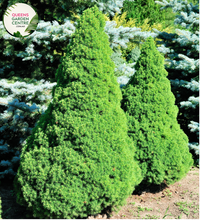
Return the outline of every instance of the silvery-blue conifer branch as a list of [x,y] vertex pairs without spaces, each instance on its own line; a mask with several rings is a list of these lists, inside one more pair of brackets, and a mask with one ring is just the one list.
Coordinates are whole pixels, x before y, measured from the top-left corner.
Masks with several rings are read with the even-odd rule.
[[199,97],[190,96],[188,99],[188,101],[184,101],[180,102],[180,107],[183,108],[194,108],[194,109],[198,107],[199,105]]
[[117,78],[117,82],[120,84],[120,88],[121,88],[127,84],[129,82],[130,78],[131,77],[125,76],[121,76]]
[[[178,43],[182,47],[190,46],[195,52],[196,54],[199,53],[199,33],[197,34],[192,33],[189,31],[184,30],[176,29],[176,34],[171,34],[164,32],[159,31],[155,29],[153,29],[158,35],[159,38],[163,39],[165,40],[161,40],[159,39],[158,44],[163,44],[156,49],[160,50],[158,51],[164,54],[173,54],[172,57],[176,56],[176,58],[178,57],[183,58],[188,61],[189,61],[189,63],[193,62],[192,59],[188,58],[186,58],[186,56],[182,54],[175,54],[175,52],[173,48],[172,49],[168,48],[171,45],[170,42],[165,42],[170,40]],[[189,50],[187,50],[186,53],[187,56],[191,56],[192,54],[191,49]],[[170,61],[168,60],[166,59],[166,61]]]
[[191,82],[189,82],[185,80],[182,80],[176,79],[174,80],[170,80],[172,85],[176,87],[184,87],[188,89],[189,89],[194,92],[198,92],[199,90],[199,82],[195,81],[196,80],[191,79]]
[[[31,83],[19,82],[11,83],[7,80],[3,79],[0,82],[0,94],[2,98],[0,98],[0,106],[7,106],[7,108],[4,112],[0,114],[0,162],[0,166],[4,167],[4,171],[0,172],[0,179],[5,178],[6,176],[10,177],[16,174],[13,169],[19,162],[20,158],[20,154],[17,148],[21,148],[26,139],[31,133],[34,126],[36,125],[39,115],[45,112],[47,108],[47,104],[45,103],[51,102],[52,98],[51,92],[52,88],[58,83],[50,83],[41,79],[38,83],[35,79],[35,84]],[[2,160],[5,154],[11,155],[11,160]],[[22,102],[21,99],[25,95],[25,102]],[[38,99],[37,104],[33,102],[35,99]],[[32,126],[28,123],[32,122]],[[12,143],[15,145],[9,144],[7,143]],[[11,140],[14,138],[14,141]]]
[[175,67],[173,68],[177,69],[182,70],[182,74],[185,76],[186,76],[191,73],[194,73],[199,67],[199,60],[196,60],[192,58],[188,58],[188,57],[182,54],[178,54],[178,57],[184,59],[179,61],[178,61],[167,59],[166,58],[166,62],[169,64],[170,62],[170,66],[169,68]]
[[[179,46],[187,46],[189,45],[198,52],[199,52],[199,33],[193,33],[189,31],[185,30],[175,29],[177,30],[175,30],[179,37],[175,40],[181,45]],[[189,56],[192,54],[189,54],[191,53],[187,54]],[[190,52],[189,50],[188,52]]]
[[[188,144],[189,148],[193,150],[194,150],[195,154],[198,155],[199,155],[199,147],[200,147],[198,143],[196,142],[192,142]],[[197,163],[199,163],[199,159],[197,159]]]
[[130,79],[133,74],[134,76],[134,74],[136,71],[134,67],[136,63],[131,63],[129,64],[125,63],[120,65],[115,68],[115,74],[119,75],[121,75],[117,77],[117,81],[120,85],[120,87],[122,87],[126,85]]
[[[56,83],[54,83],[50,84],[46,82],[45,84],[42,83],[38,85],[28,84],[22,85],[25,83],[21,83],[17,82],[13,84],[11,84],[11,88],[9,88],[9,94],[11,94],[6,96],[8,97],[0,98],[0,106],[7,106],[7,108],[4,112],[0,114],[0,125],[2,125],[0,128],[0,132],[5,132],[3,131],[8,130],[8,124],[10,125],[9,130],[12,130],[14,132],[18,131],[19,132],[24,132],[24,131],[29,133],[31,132],[31,128],[29,128],[29,124],[25,121],[24,122],[24,118],[28,116],[33,118],[36,115],[38,115],[38,113],[43,114],[47,108],[47,107],[44,103],[44,102],[51,101],[52,97],[53,96],[45,94],[45,90],[51,90]],[[7,86],[10,86],[7,84],[6,86],[5,80],[1,80],[0,82],[1,90],[5,84],[5,90],[8,90]],[[22,96],[27,96],[26,103],[21,101],[18,100],[20,100]],[[39,103],[37,104],[33,103],[34,98],[40,99]],[[4,94],[7,92],[8,95],[8,91],[5,92],[1,94]],[[30,94],[31,96],[31,103],[30,100]],[[2,84],[1,81],[5,81]]]
[[4,169],[4,171],[0,172],[0,179],[4,179],[5,177],[5,176],[9,177],[13,176],[12,177],[16,175],[16,172],[13,171],[13,169],[16,165],[17,163],[19,166],[20,156],[20,152],[18,151],[15,152],[14,150],[9,148],[7,144],[3,144],[3,140],[0,140],[0,158],[7,154],[12,154],[13,156],[11,160],[1,160],[0,163],[0,167]]
[[46,49],[50,51],[54,48],[51,47],[51,42],[60,41],[58,42],[63,42],[70,38],[71,38],[71,36],[75,31],[75,26],[68,20],[66,20],[64,24],[60,24],[56,21],[51,22],[39,21],[37,28],[32,34],[28,36],[24,39],[15,37],[6,32],[6,31],[3,25],[2,21],[0,21],[0,39],[2,38],[6,40],[14,40],[26,45],[27,45],[25,51],[18,52],[14,51],[14,48],[8,45],[5,49],[3,54],[6,56],[11,56],[9,55],[13,54],[18,57],[21,57],[23,61],[30,60],[34,61],[35,60],[42,58],[48,59],[52,62],[54,58],[50,53],[41,54],[40,52],[36,51],[33,42],[39,45],[44,44],[46,45]]
[[134,67],[135,63],[130,63],[130,64],[126,62],[126,60],[122,58],[122,54],[120,49],[118,48],[114,48],[114,51],[112,55],[111,56],[112,61],[115,63],[115,75],[117,78],[117,80],[120,85],[121,86],[125,85],[133,74],[135,73],[135,71]]
[[[191,132],[193,132],[197,134],[198,138],[199,141],[199,123],[197,122],[191,121],[191,122],[188,126]],[[189,142],[189,148],[194,150],[195,154],[198,155],[199,155],[199,143],[195,142],[191,142],[190,144]],[[199,160],[198,161],[199,163]]]
[[191,82],[189,82],[185,81],[185,83],[184,87],[185,87],[195,92],[198,92],[199,90],[199,82],[196,81],[191,79]]
[[117,24],[115,21],[106,21],[105,32],[108,35],[110,43],[110,47],[113,49],[119,46],[120,46],[123,48],[127,48],[127,43],[129,43],[131,41],[138,41],[139,44],[142,43],[141,41],[146,39],[151,36],[154,38],[159,34],[148,31],[143,32],[142,33],[141,28],[132,27],[134,28],[119,26],[121,27],[116,28]]
[[179,17],[175,20],[175,24],[181,24],[182,27],[183,25],[183,27],[188,29],[191,28],[195,27],[199,25],[198,15],[196,13],[192,12],[189,15],[185,12],[181,12],[181,16]]
[[198,134],[199,136],[199,123],[197,122],[191,121],[191,123],[189,125],[190,131]]
[[126,63],[124,63],[120,65],[116,68],[115,69],[115,73],[119,74],[117,75],[126,76],[130,78],[133,74],[134,76],[135,71],[134,67],[136,63],[132,63],[128,64]]
[[[143,40],[144,41],[150,36],[154,37],[153,38],[157,37],[158,33],[148,32],[143,32],[142,33],[141,28],[132,27],[134,28],[120,26],[120,27],[116,28],[117,24],[115,21],[106,21],[105,32],[108,35],[110,43],[110,47],[115,51],[118,47],[127,48],[127,43],[132,42],[136,42],[134,43],[141,44]],[[113,59],[114,62],[116,66],[115,71],[115,75],[118,76],[117,80],[121,87],[127,84],[130,78],[135,72],[135,71],[134,67],[136,63],[129,63],[129,64],[125,61],[119,64],[116,59]]]
[[182,13],[180,12],[184,12],[193,11],[198,12],[198,7],[196,4],[195,7],[192,3],[188,3],[187,0],[171,0],[168,2],[167,0],[164,0],[160,1],[155,1],[155,3],[164,6],[159,9],[162,10],[163,10],[169,7],[173,9],[171,10],[175,13],[178,12]]
[[38,98],[43,101],[46,100],[50,99],[53,97],[51,95],[47,95],[46,96],[45,91],[50,90],[58,83],[51,83],[47,81],[43,80],[38,81],[38,83],[36,79],[37,85],[32,84],[28,84],[24,82],[21,82],[17,81],[14,83],[8,83],[8,80],[4,79],[0,80],[0,92],[1,96],[7,96],[4,98],[0,98],[0,104],[9,106],[8,110],[11,111],[16,108],[20,109],[24,111],[32,112],[40,108],[34,103],[30,106],[29,106],[23,102],[19,102],[18,98],[23,96],[26,95],[26,101],[29,102],[37,95],[37,99]]
[[[170,2],[164,0],[155,2],[165,7],[160,8],[164,9],[168,7],[172,8],[173,12],[179,12],[180,14],[176,16],[174,23],[175,25],[178,24],[187,30],[176,29],[176,34],[169,34],[165,32],[161,32],[154,29],[155,32],[158,33],[158,38],[163,40],[158,42],[164,44],[157,49],[162,53],[168,56],[168,59],[166,59],[166,69],[171,71],[172,73],[176,74],[176,72],[180,73],[179,79],[170,79],[172,85],[175,90],[180,91],[181,87],[189,90],[187,95],[180,92],[176,93],[176,98],[181,100],[179,104],[180,110],[185,109],[182,113],[186,121],[193,118],[197,118],[197,111],[199,104],[199,98],[197,94],[199,91],[198,73],[199,73],[199,12],[199,5],[195,5],[195,6],[191,3],[188,4],[187,1],[170,0]],[[190,131],[196,133],[198,140],[199,130],[199,123],[194,121],[189,120],[188,127]],[[197,155],[199,155],[199,143],[190,140],[189,148],[194,150]],[[187,100],[183,100],[186,95]]]

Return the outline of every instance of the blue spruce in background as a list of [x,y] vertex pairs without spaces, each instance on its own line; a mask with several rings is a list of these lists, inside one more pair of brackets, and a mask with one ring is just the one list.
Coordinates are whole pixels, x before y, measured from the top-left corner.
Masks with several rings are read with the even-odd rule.
[[32,83],[28,83],[24,80],[17,81],[13,83],[3,78],[0,82],[0,148],[0,179],[8,178],[12,179],[16,174],[16,172],[19,166],[21,147],[26,142],[26,138],[31,134],[32,130],[35,126],[37,121],[40,117],[45,111],[52,98],[51,91],[53,87],[57,83],[52,83],[43,80],[39,81],[35,80],[32,80]]
[[183,1],[171,0],[170,2],[163,0],[162,2],[158,1],[155,2],[165,6],[160,9],[164,9],[168,7],[172,7],[173,12],[178,12],[180,13],[177,17],[174,22],[175,25],[178,25],[179,29],[176,29],[176,34],[169,34],[165,32],[161,32],[154,30],[159,34],[158,38],[162,39],[162,41],[158,42],[164,44],[157,49],[164,54],[168,63],[165,67],[169,74],[168,78],[171,80],[172,90],[176,98],[176,104],[179,108],[178,120],[181,127],[187,135],[189,139],[189,147],[195,158],[198,163],[199,151],[199,122],[198,124],[199,116],[199,55],[199,5],[195,5],[195,6],[191,3],[187,3],[187,1]]
[[140,50],[139,46],[136,46],[129,54],[127,58],[127,61],[131,63],[133,62],[137,62],[138,59],[140,55]]

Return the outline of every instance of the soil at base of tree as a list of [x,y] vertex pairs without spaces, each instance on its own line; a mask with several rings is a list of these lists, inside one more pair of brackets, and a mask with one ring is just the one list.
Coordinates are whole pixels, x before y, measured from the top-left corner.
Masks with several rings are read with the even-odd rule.
[[[127,198],[127,204],[122,207],[118,212],[106,212],[93,216],[88,217],[88,219],[154,219],[199,219],[199,168],[193,167],[188,173],[186,177],[179,181],[163,189],[156,191],[157,190],[146,189],[138,194],[135,193]],[[13,192],[13,186],[3,181],[0,186],[0,195],[2,202],[2,219],[34,219],[30,213],[26,208],[16,203],[16,196]]]

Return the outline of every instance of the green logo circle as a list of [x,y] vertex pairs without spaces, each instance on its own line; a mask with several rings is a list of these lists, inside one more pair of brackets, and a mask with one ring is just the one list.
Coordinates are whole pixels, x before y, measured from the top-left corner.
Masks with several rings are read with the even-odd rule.
[[3,16],[3,23],[5,28],[10,35],[17,37],[23,37],[28,36],[34,32],[37,27],[38,21],[38,16],[34,9],[30,6],[27,4],[21,3],[17,3],[13,5],[9,6]]

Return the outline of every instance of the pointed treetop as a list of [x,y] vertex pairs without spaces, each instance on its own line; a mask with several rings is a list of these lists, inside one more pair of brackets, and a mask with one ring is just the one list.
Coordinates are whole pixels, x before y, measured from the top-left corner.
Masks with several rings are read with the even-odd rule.
[[161,70],[165,77],[166,76],[168,75],[167,71],[163,71],[164,67],[164,58],[156,48],[154,41],[152,37],[148,37],[146,41],[141,50],[140,57],[137,62],[135,66],[136,72],[132,77],[129,82],[128,84],[132,84],[137,85],[141,83],[141,79],[147,83],[145,84],[152,83],[160,78],[160,72]]

